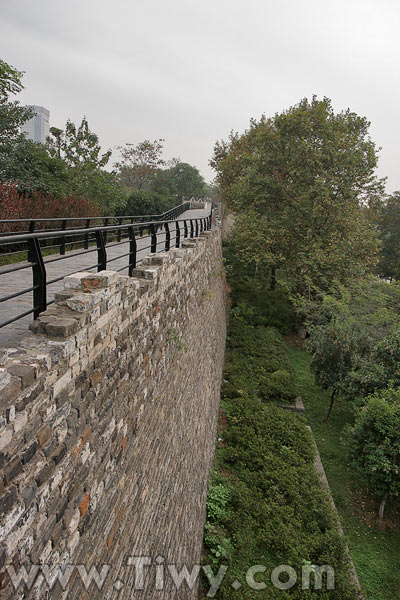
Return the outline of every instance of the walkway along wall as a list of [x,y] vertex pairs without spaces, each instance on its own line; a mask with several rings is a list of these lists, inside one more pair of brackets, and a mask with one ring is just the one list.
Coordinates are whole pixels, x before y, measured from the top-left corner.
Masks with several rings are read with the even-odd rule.
[[[160,577],[163,565],[187,566],[189,570],[200,560],[207,482],[213,456],[225,340],[225,315],[220,230],[214,229],[195,240],[186,240],[182,248],[149,257],[131,278],[109,271],[76,274],[65,278],[65,291],[57,296],[56,303],[34,323],[35,334],[28,335],[16,348],[0,349],[1,420],[0,425],[0,532],[1,596],[7,598],[107,598],[196,598],[196,585],[191,592],[185,584],[176,592],[166,568],[164,584]],[[87,571],[93,566],[107,574],[100,592],[93,581],[86,591],[76,566],[66,579],[64,592],[58,582],[49,592],[45,579],[46,571],[65,565],[84,565]],[[15,592],[9,575],[31,565],[46,565],[39,569],[34,585],[20,586],[21,597]],[[140,570],[134,566],[140,556],[152,561],[144,570],[145,577],[141,591]]]

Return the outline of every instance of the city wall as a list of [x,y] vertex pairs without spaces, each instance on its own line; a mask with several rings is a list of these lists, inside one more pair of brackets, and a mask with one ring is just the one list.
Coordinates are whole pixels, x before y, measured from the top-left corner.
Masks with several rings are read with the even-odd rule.
[[[56,296],[56,303],[34,322],[32,331],[17,347],[0,349],[0,596],[6,598],[64,598],[69,600],[96,598],[196,598],[198,579],[191,589],[185,583],[176,591],[166,565],[190,569],[200,561],[208,477],[213,457],[225,339],[225,309],[220,230],[216,228],[182,244],[182,248],[149,257],[130,278],[111,271],[75,274],[64,279],[64,291]],[[13,573],[33,573],[31,565],[36,565],[37,577],[16,592],[11,578]],[[106,575],[102,586],[84,584],[82,575],[93,567]],[[60,568],[65,575],[64,588],[58,581],[51,590],[47,580]],[[138,561],[142,560],[144,580],[140,582]]]

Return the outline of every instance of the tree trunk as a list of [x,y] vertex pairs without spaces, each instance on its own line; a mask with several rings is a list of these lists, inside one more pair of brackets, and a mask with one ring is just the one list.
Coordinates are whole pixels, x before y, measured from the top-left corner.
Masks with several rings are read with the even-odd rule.
[[379,519],[381,525],[383,522],[385,506],[387,500],[388,494],[386,493],[382,499],[379,509]]
[[275,290],[276,286],[276,271],[275,267],[272,267],[271,270],[270,289],[271,291]]
[[327,422],[329,418],[333,407],[335,395],[336,395],[336,389],[334,389],[331,395],[330,404],[327,415],[325,417],[322,421]]

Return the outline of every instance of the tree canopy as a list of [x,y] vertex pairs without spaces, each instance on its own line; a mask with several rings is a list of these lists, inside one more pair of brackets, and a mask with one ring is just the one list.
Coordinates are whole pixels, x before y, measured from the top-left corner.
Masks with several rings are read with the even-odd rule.
[[385,504],[389,496],[398,496],[400,492],[400,436],[398,424],[400,419],[400,389],[390,387],[368,397],[364,405],[358,411],[354,426],[347,427],[347,436],[349,447],[349,455],[351,460],[370,491],[379,497],[380,501],[379,518],[383,520]]
[[271,118],[263,117],[258,121],[253,119],[244,134],[232,133],[227,141],[217,142],[211,164],[215,169],[222,196],[230,209],[235,213],[239,230],[238,243],[246,262],[260,264],[288,286],[293,293],[311,297],[316,291],[328,289],[333,278],[345,281],[361,274],[377,261],[377,234],[374,227],[366,218],[361,208],[378,203],[383,193],[383,181],[376,179],[377,151],[368,134],[369,121],[348,110],[335,115],[329,99],[319,100],[314,96],[311,101],[303,99],[298,104]]
[[153,177],[159,168],[165,164],[165,162],[162,157],[164,139],[161,138],[153,141],[145,140],[135,145],[131,143],[118,147],[121,153],[121,160],[115,164],[120,182],[128,188],[140,190],[149,189]]
[[378,271],[380,275],[389,279],[400,279],[400,192],[394,192],[387,200],[382,208],[378,223],[381,238],[380,259],[378,266]]
[[305,346],[312,356],[311,369],[315,375],[316,383],[323,388],[331,391],[331,404],[328,416],[332,407],[335,395],[340,394],[353,401],[392,384],[400,385],[400,374],[397,366],[400,361],[400,344],[397,340],[400,336],[400,286],[386,282],[372,275],[363,279],[350,281],[346,287],[334,282],[329,293],[323,295],[315,301],[304,305],[308,335]]

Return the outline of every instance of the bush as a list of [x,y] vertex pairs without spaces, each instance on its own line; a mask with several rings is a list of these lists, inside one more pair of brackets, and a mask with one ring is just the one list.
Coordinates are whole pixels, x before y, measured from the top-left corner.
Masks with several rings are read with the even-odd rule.
[[285,344],[279,332],[271,327],[252,327],[234,315],[230,325],[227,341],[228,355],[229,359],[225,366],[225,377],[227,381],[223,388],[224,395],[231,397],[246,394],[250,394],[267,401],[292,401],[296,395],[296,387],[293,372],[288,357]]
[[[214,474],[209,490],[208,517],[204,540],[211,553],[211,561],[216,564],[229,562],[230,567],[216,595],[221,600],[237,598],[231,584],[237,579],[242,585],[240,599],[254,599],[255,591],[246,585],[245,574],[252,565],[264,565],[267,569],[261,580],[267,584],[264,594],[266,598],[352,600],[357,597],[349,581],[345,544],[338,531],[336,518],[314,468],[314,452],[312,439],[301,417],[272,405],[265,405],[255,397],[238,397],[224,402],[229,424],[223,435],[224,445],[217,450],[218,463],[221,473]],[[301,568],[305,565],[331,565],[335,572],[335,590],[301,590]],[[275,589],[270,582],[271,570],[281,564],[293,566],[299,576],[298,583],[285,592]]]
[[180,203],[175,197],[170,197],[162,195],[156,192],[150,191],[135,190],[130,195],[123,206],[119,209],[118,214],[121,215],[157,215],[167,211]]
[[[92,202],[73,196],[58,198],[35,191],[30,194],[19,194],[16,185],[0,183],[0,219],[24,219],[57,218],[64,219],[70,217],[78,217],[101,216],[102,212],[98,205]],[[6,224],[0,225],[0,231],[17,231],[27,230],[26,223],[15,223],[11,225]],[[40,223],[40,229],[54,228],[54,224],[50,223]],[[71,227],[74,221],[72,221],[66,225]]]

